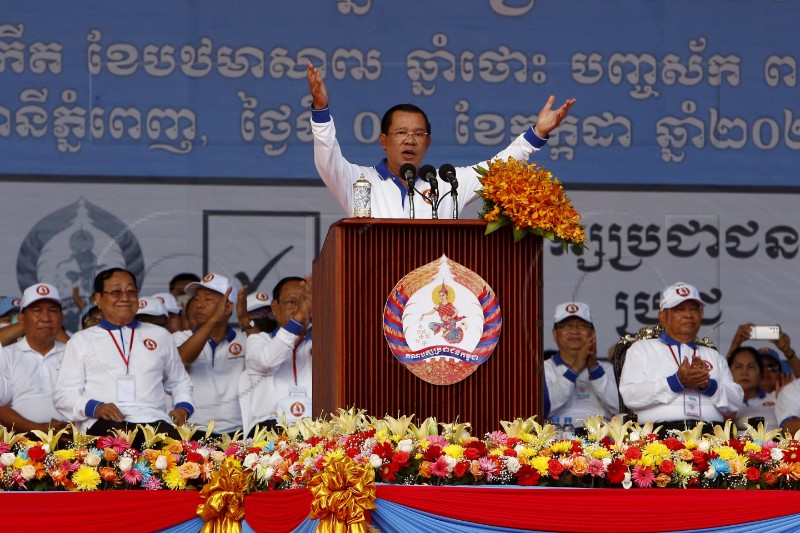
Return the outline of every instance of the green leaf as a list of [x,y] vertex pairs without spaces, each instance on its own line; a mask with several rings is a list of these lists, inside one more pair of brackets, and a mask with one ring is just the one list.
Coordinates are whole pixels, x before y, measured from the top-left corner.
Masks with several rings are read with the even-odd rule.
[[486,228],[485,235],[487,235],[506,225],[510,223],[510,219],[505,216],[501,216],[497,221],[493,221],[488,223]]
[[551,241],[554,241],[555,237],[555,233],[553,231],[547,230],[543,230],[543,237]]
[[542,229],[538,227],[534,228],[529,228],[528,230],[532,233],[536,235],[541,237],[544,235]]
[[484,177],[485,177],[488,175],[488,171],[479,165],[473,168],[479,174]]
[[578,245],[572,244],[574,245],[571,245],[572,252],[576,255],[580,256],[583,255],[585,248],[586,250],[585,244]]
[[528,232],[526,228],[519,228],[513,227],[514,242],[518,242],[528,234]]
[[565,253],[569,253],[569,244],[566,240],[562,240],[561,242],[563,249]]

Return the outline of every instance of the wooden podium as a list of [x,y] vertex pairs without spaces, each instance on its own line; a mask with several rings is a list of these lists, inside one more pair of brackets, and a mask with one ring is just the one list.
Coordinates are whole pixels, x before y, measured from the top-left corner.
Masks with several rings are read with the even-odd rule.
[[[479,220],[439,220],[365,219],[342,219],[331,226],[321,252],[313,266],[313,416],[355,406],[377,417],[414,414],[421,419],[434,415],[439,422],[472,422],[473,436],[500,429],[499,421],[542,414],[542,250],[542,239],[531,235],[516,244],[508,227],[484,236],[486,224]],[[408,273],[444,255],[480,275],[497,294],[501,308],[503,323],[499,341],[492,356],[465,379],[455,384],[443,386],[430,384],[417,377],[394,357],[387,344],[382,328],[384,307],[392,289]]]

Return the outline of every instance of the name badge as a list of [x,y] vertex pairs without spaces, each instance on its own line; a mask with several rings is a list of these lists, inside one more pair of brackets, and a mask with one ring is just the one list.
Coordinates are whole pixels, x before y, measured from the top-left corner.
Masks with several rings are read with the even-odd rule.
[[128,375],[122,375],[117,377],[117,402],[135,402],[135,380],[134,376]]
[[285,414],[287,423],[295,422],[300,420],[305,417],[309,416],[311,409],[311,398],[308,396],[304,387],[293,386],[289,388],[289,395],[279,401],[276,406],[277,419],[280,421]]
[[588,380],[582,379],[578,379],[576,382],[576,394],[578,399],[588,399],[590,396],[590,386]]
[[688,395],[684,395],[684,409],[685,415],[699,418],[701,417],[700,400],[700,395],[690,395],[686,394]]

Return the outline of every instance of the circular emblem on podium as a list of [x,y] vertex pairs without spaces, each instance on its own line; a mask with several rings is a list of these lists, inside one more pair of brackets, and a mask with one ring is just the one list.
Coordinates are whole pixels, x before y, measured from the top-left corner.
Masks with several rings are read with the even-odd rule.
[[384,311],[384,332],[388,345],[394,356],[416,376],[431,384],[447,385],[459,382],[471,374],[490,357],[498,341],[502,325],[501,309],[496,294],[478,274],[444,256],[409,273],[398,282],[389,296]]

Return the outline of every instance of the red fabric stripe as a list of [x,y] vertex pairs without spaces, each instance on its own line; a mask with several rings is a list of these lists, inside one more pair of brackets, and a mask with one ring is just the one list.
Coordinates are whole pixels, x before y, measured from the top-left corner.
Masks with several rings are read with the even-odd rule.
[[691,489],[546,489],[542,488],[512,489],[493,487],[467,487],[393,486],[379,485],[377,491],[378,498],[433,514],[470,522],[501,527],[582,533],[588,529],[601,533],[624,533],[670,531],[735,525],[800,513],[800,499],[795,491]]
[[256,532],[271,532],[280,533],[293,531],[310,513],[312,498],[310,490],[304,489],[257,492],[247,495],[244,500],[245,520]]
[[3,532],[18,531],[79,531],[83,533],[107,533],[111,531],[125,533],[140,533],[144,531],[155,531],[188,521],[195,517],[197,508],[203,500],[196,491],[121,491],[39,493],[14,493],[8,492],[0,494],[0,505],[2,509],[1,528]]

